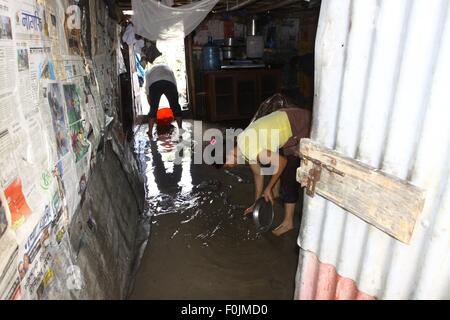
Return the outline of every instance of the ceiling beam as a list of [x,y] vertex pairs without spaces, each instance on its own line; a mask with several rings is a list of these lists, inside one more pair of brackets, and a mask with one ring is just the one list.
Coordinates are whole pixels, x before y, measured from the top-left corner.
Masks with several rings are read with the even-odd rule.
[[244,0],[244,1],[235,5],[230,8],[222,9],[217,11],[213,10],[214,13],[229,12],[238,10],[243,9],[248,6],[256,2],[261,1],[259,0]]

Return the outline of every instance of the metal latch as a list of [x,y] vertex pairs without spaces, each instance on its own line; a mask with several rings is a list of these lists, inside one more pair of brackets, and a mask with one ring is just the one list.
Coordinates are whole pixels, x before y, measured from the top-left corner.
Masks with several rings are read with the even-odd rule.
[[343,177],[345,176],[345,174],[329,165],[325,164],[318,160],[304,155],[301,155],[302,160],[304,165],[307,165],[309,161],[313,163],[313,168],[309,171],[308,175],[302,178],[301,182],[301,186],[306,188],[306,194],[311,197],[315,196],[316,187],[321,178],[322,170],[324,169],[332,173],[337,174]]

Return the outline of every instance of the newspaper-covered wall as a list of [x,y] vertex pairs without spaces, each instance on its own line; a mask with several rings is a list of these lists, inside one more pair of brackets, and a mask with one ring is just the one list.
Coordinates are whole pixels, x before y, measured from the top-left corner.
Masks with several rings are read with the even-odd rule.
[[91,170],[97,156],[96,151],[104,132],[106,120],[115,115],[118,101],[117,66],[119,27],[108,15],[106,6],[102,0],[0,0],[0,299],[43,299],[52,286],[67,286],[76,285],[77,267],[66,263],[63,268],[59,267],[61,258],[56,254],[61,246],[68,246],[65,250],[71,250],[67,240],[69,225],[84,198],[84,194]]

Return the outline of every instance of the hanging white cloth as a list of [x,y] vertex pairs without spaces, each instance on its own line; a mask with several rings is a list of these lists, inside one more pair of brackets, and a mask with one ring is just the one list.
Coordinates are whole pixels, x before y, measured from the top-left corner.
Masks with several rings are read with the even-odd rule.
[[132,5],[134,13],[133,22],[136,34],[153,41],[160,40],[169,40],[183,38],[192,32],[206,17],[215,6],[219,0],[205,0],[194,2],[194,3],[173,8],[155,0],[132,0]]

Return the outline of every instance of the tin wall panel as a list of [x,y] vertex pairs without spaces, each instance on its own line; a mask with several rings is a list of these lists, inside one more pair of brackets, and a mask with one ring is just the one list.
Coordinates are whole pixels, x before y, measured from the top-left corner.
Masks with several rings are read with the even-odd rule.
[[[323,0],[316,47],[316,94],[312,138],[325,146],[406,180],[426,190],[425,208],[419,219],[410,245],[403,244],[351,214],[318,196],[306,199],[299,243],[304,252],[313,252],[321,263],[335,267],[339,276],[354,281],[357,288],[366,294],[381,299],[450,299],[450,189],[449,185],[450,159],[450,56],[450,1],[446,0]],[[304,292],[305,259],[303,254],[300,259],[297,292]]]

